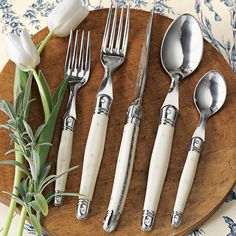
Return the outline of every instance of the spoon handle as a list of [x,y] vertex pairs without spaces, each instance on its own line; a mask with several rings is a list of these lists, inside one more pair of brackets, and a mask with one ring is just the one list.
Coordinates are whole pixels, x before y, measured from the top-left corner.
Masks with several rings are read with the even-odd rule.
[[190,193],[194,180],[197,167],[203,143],[203,140],[199,137],[193,137],[189,152],[188,153],[186,161],[182,172],[179,184],[176,198],[172,217],[171,224],[174,227],[178,227],[181,223],[183,213]]
[[162,189],[167,171],[169,163],[170,156],[173,137],[174,131],[174,127],[170,125],[160,124],[158,128],[157,134],[151,158],[149,170],[147,186],[144,205],[143,212],[141,227],[142,231],[151,231],[154,223],[155,215],[157,210]]

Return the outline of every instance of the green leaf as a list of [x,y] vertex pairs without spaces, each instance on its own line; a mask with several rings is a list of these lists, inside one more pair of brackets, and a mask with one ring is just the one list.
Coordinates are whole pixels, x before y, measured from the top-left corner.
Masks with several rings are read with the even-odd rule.
[[43,74],[43,73],[40,69],[39,74],[39,78],[42,85],[43,89],[45,93],[49,108],[50,112],[51,112],[53,108],[52,103],[52,98],[49,86],[46,79]]
[[45,179],[40,185],[40,192],[44,192],[43,191],[46,187],[47,186],[52,183],[57,179],[65,174],[70,172],[76,169],[77,167],[78,169],[78,165],[73,167],[72,167],[68,169],[68,170],[64,172],[59,175],[51,175],[46,178]]
[[41,212],[40,206],[39,206],[38,202],[34,200],[33,202],[32,200],[29,204],[29,206],[33,208],[35,211],[40,212]]
[[[40,137],[39,138],[39,143],[42,143],[47,142],[51,144],[54,133],[56,123],[58,115],[60,110],[61,104],[65,94],[66,88],[68,81],[68,79],[64,79],[60,85],[59,86],[59,90],[57,94],[57,99],[54,100],[55,104],[51,113],[50,117],[41,133]],[[41,167],[46,162],[47,158],[50,148],[50,146],[40,146],[38,149],[40,157]]]
[[13,93],[14,97],[14,103],[16,98],[17,98],[20,91],[25,91],[25,87],[30,73],[21,71],[18,67],[16,67],[15,72],[14,85],[14,89]]
[[13,107],[14,108],[14,112],[16,115],[16,116],[20,115],[18,114],[21,113],[23,109],[22,106],[23,92],[21,91],[15,101]]
[[[77,193],[67,193],[63,192],[65,193],[60,193],[61,196],[71,196],[80,197],[84,197],[86,199],[88,198],[84,195]],[[53,193],[55,194],[50,194],[47,199],[48,203],[50,203],[50,201],[58,194]]]
[[31,175],[30,173],[25,166],[21,163],[17,161],[11,160],[2,160],[1,162],[0,160],[0,164],[9,165],[14,165],[16,166],[23,172],[28,176],[30,177]]
[[23,106],[23,119],[27,120],[28,118],[29,110],[29,106],[31,102],[30,97],[31,99],[31,92],[32,80],[33,76],[32,73],[30,73],[26,84],[24,89]]
[[46,216],[48,215],[48,205],[47,201],[44,196],[40,193],[38,193],[34,195],[35,200],[38,204],[43,215]]
[[26,207],[26,206],[25,202],[20,199],[17,195],[9,192],[3,191],[1,192],[4,193],[12,197],[16,202],[22,206]]
[[48,175],[50,173],[51,167],[51,162],[46,162],[42,168],[41,167],[41,171],[39,177],[40,182],[41,184],[43,180],[44,182],[44,180]]
[[3,100],[1,103],[0,109],[14,122],[15,120],[14,112],[11,104],[7,101]]
[[35,140],[33,132],[31,128],[27,122],[23,120],[23,123],[28,135],[32,142],[35,142]]
[[11,149],[7,151],[4,155],[6,156],[12,153],[19,151],[20,150],[13,149]]
[[29,215],[31,223],[38,234],[42,233],[42,228],[39,220],[35,215],[31,214]]
[[35,133],[35,138],[37,139],[40,135],[41,134],[43,129],[45,126],[45,124],[43,124],[39,126]]
[[68,79],[68,77],[66,77],[57,88],[53,97],[52,96],[52,100],[53,108],[55,106],[58,101],[60,94],[61,87],[61,85],[62,87],[65,82],[67,87]]
[[33,149],[32,151],[32,155],[34,164],[36,170],[37,176],[39,176],[40,170],[40,159],[39,155],[37,151]]

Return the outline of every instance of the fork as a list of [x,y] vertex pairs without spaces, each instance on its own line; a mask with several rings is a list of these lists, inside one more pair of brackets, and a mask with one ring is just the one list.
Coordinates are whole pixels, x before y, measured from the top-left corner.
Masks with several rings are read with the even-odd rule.
[[62,175],[56,179],[55,188],[55,192],[54,205],[59,207],[62,203],[62,194],[65,190],[68,174],[68,170],[70,166],[72,152],[73,134],[75,129],[76,117],[76,95],[79,89],[85,85],[88,81],[90,72],[90,59],[91,55],[90,50],[91,45],[90,41],[90,32],[88,32],[87,37],[87,41],[86,54],[84,59],[84,50],[85,45],[84,40],[84,31],[82,32],[80,48],[80,53],[79,50],[79,43],[78,30],[76,30],[74,44],[74,49],[73,46],[73,33],[71,30],[70,34],[67,52],[65,64],[64,69],[64,78],[68,77],[69,97],[65,113],[63,119],[63,128],[59,148],[57,160],[57,164],[56,175]]
[[[94,111],[85,150],[81,181],[79,193],[82,195],[78,198],[77,219],[82,220],[87,218],[91,201],[93,196],[95,185],[103,154],[104,147],[109,114],[113,98],[112,79],[112,75],[123,63],[125,59],[127,49],[129,29],[130,15],[129,6],[127,9],[124,31],[122,31],[124,19],[124,7],[122,7],[120,17],[117,35],[115,45],[115,35],[117,23],[117,17],[118,5],[115,6],[114,16],[111,31],[110,30],[112,11],[112,4],[108,13],[100,54],[100,59],[105,71],[103,79],[95,99]],[[109,37],[109,31],[110,33],[110,40]]]

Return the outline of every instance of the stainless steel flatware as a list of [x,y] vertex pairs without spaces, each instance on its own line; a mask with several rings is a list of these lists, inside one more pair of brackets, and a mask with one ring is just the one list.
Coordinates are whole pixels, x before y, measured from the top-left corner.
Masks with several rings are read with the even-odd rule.
[[200,115],[200,120],[198,125],[192,137],[191,143],[187,157],[180,180],[176,199],[171,223],[173,227],[178,227],[181,223],[182,217],[187,200],[192,187],[200,155],[205,139],[205,129],[207,121],[210,117],[218,111],[223,105],[225,101],[227,92],[226,83],[223,76],[219,72],[215,71],[210,71],[202,77],[196,86],[194,94],[194,102],[197,109]]
[[[88,32],[87,39],[87,44],[85,53],[84,31],[83,30],[81,38],[80,53],[79,50],[79,34],[77,29],[75,34],[74,47],[73,44],[73,33],[71,30],[68,46],[65,64],[64,71],[64,77],[68,77],[68,84],[70,92],[69,94],[69,98],[63,120],[64,120],[63,127],[57,160],[57,167],[56,174],[59,175],[65,172],[69,169],[70,165],[71,158],[72,152],[73,134],[75,129],[76,118],[76,95],[79,89],[85,85],[88,81],[90,72],[90,32]],[[62,204],[62,197],[61,193],[65,191],[68,173],[67,173],[56,179],[55,190],[56,195],[54,199],[54,205],[58,206]]]
[[169,27],[163,39],[161,49],[161,60],[164,68],[171,78],[171,85],[161,109],[160,121],[151,157],[145,199],[141,224],[142,231],[151,231],[153,227],[155,216],[159,203],[161,193],[168,167],[170,156],[175,125],[179,108],[179,85],[181,81],[192,73],[197,67],[201,61],[203,50],[203,40],[200,28],[198,23],[194,17],[188,14],[185,14],[178,17]]
[[107,232],[111,232],[116,229],[121,214],[123,209],[130,182],[132,171],[136,148],[137,141],[142,109],[141,105],[145,86],[147,77],[147,73],[149,56],[150,43],[152,27],[153,13],[152,13],[149,20],[147,27],[146,34],[142,49],[137,77],[136,85],[133,102],[129,107],[127,113],[126,118],[126,122],[124,128],[118,159],[116,167],[115,175],[112,192],[108,209],[106,216],[103,223],[103,229]]
[[85,197],[79,197],[78,203],[77,216],[79,220],[85,219],[88,214],[90,203],[92,199],[97,177],[103,154],[104,147],[109,114],[113,98],[112,79],[112,75],[123,63],[125,59],[127,49],[130,17],[130,11],[128,6],[126,16],[125,25],[123,31],[124,15],[124,8],[121,9],[120,19],[115,43],[115,37],[117,25],[117,17],[118,7],[116,4],[112,26],[111,28],[112,6],[110,7],[107,18],[100,55],[100,59],[105,71],[104,77],[96,96],[95,103],[94,112],[86,145],[82,172],[82,176],[79,193]]

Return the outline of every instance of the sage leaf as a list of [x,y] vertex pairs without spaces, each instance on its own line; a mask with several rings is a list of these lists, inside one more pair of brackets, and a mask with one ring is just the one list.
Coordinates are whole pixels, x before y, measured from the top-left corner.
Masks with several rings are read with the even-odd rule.
[[38,204],[41,211],[44,216],[47,216],[48,214],[48,205],[47,201],[44,196],[40,193],[38,193],[34,195],[35,200]]
[[36,211],[38,212],[42,212],[41,211],[40,207],[37,201],[34,200],[30,202],[29,205],[31,207]]
[[31,214],[29,215],[31,223],[38,234],[42,233],[42,228],[39,220],[35,215]]
[[23,120],[23,123],[26,131],[28,135],[32,142],[36,141],[35,140],[33,132],[31,128],[27,122]]
[[28,176],[30,177],[31,175],[30,173],[25,166],[25,165],[17,161],[13,160],[2,160],[1,162],[0,160],[0,164],[9,165],[14,165],[16,166],[23,172]]

